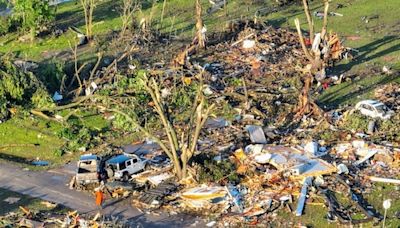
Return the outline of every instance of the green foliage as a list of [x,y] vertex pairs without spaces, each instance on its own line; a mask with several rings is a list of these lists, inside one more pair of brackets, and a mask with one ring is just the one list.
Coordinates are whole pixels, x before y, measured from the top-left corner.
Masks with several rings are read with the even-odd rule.
[[339,136],[338,137],[338,132],[330,130],[327,130],[323,132],[318,134],[319,135],[315,135],[315,138],[318,138],[322,140],[329,141],[327,142],[337,140]]
[[8,33],[10,26],[11,26],[10,21],[7,17],[0,17],[0,35],[3,35]]
[[12,22],[18,26],[21,31],[26,32],[30,30],[32,37],[36,36],[36,31],[49,22],[54,18],[54,11],[50,8],[48,0],[13,0],[13,12],[11,18]]
[[86,150],[92,148],[100,142],[100,139],[96,136],[98,136],[99,132],[91,129],[78,123],[72,122],[66,126],[57,133],[58,137],[67,140],[66,144],[60,149],[56,150],[54,153],[59,156],[63,155],[64,153],[68,152],[72,153],[82,149]]
[[7,101],[4,97],[0,97],[0,122],[3,118],[4,119],[8,116]]
[[228,120],[233,121],[235,118],[235,116],[237,113],[228,102],[224,100],[225,101],[220,102],[219,107],[215,112],[214,114],[218,116],[220,116]]
[[189,107],[191,107],[194,99],[196,95],[197,87],[198,86],[194,83],[193,82],[190,86],[186,86],[178,87],[172,90],[171,99],[169,103],[172,107],[170,108],[178,109],[179,111],[185,109],[185,110]]
[[38,70],[37,71],[37,75],[40,79],[41,81],[45,81],[46,83],[46,88],[50,91],[58,91],[63,77],[65,76],[64,67],[64,63],[58,61],[54,59],[53,58],[50,62],[43,64],[40,65]]
[[228,180],[232,182],[238,182],[239,178],[236,172],[236,166],[232,162],[224,160],[224,161],[219,162],[212,160],[206,160],[205,162],[204,160],[204,165],[200,167],[199,178],[200,183],[219,182],[224,180]]
[[40,108],[41,107],[47,107],[52,106],[53,101],[52,100],[45,89],[36,76],[29,72],[25,72],[19,69],[12,63],[11,59],[6,56],[0,56],[0,119],[4,119],[8,117],[8,112],[7,108],[14,105],[20,105],[28,108],[32,106]]
[[[106,96],[99,100],[104,106],[108,107],[121,109],[121,106],[113,104],[111,100],[106,97],[112,95],[120,96],[124,96],[127,98],[122,100],[124,107],[129,107],[129,109],[121,110],[125,113],[129,114],[132,118],[138,118],[139,123],[153,124],[158,121],[156,117],[152,108],[147,104],[151,101],[151,97],[144,88],[144,84],[145,76],[146,71],[140,70],[130,75],[117,75],[113,83],[101,88],[101,89],[96,92],[100,95]],[[122,115],[116,113],[112,123],[115,128],[128,132],[132,132],[136,131],[135,126]],[[125,95],[129,94],[129,96]]]
[[358,112],[356,112],[347,116],[343,123],[343,127],[348,130],[357,130],[355,131],[361,130],[365,132],[368,130],[368,125],[369,119],[363,115]]
[[55,106],[55,105],[52,99],[47,92],[43,89],[39,89],[34,93],[33,94],[31,98],[31,101],[34,106],[35,107],[40,109],[41,108],[50,108]]
[[378,130],[379,132],[384,133],[386,140],[400,142],[400,113],[397,113],[389,119],[378,122]]
[[3,60],[0,66],[0,97],[14,99],[20,101],[23,97],[25,92],[31,85],[31,74],[26,74],[18,69],[7,59],[1,59]]
[[62,157],[60,156],[64,155],[64,151],[61,149],[57,149],[54,151],[54,155],[57,157]]
[[228,84],[231,86],[236,86],[234,87],[240,86],[244,85],[243,84],[241,79],[240,78],[236,78],[232,77],[232,78],[227,79]]
[[115,119],[113,121],[113,126],[119,129],[121,129],[127,132],[132,132],[136,130],[135,126],[131,123],[133,122],[127,120],[125,116],[121,115],[116,113],[115,115]]

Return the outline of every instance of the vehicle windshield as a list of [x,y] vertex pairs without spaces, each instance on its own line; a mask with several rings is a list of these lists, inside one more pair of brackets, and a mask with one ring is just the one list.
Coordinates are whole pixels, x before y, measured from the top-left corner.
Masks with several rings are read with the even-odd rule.
[[107,165],[112,168],[114,170],[118,170],[118,168],[117,164],[112,163]]
[[382,112],[386,112],[387,111],[387,107],[384,105],[380,105],[375,107],[377,111]]
[[84,161],[80,161],[78,165],[78,173],[84,173],[95,172],[97,169],[97,164],[95,160],[86,160]]

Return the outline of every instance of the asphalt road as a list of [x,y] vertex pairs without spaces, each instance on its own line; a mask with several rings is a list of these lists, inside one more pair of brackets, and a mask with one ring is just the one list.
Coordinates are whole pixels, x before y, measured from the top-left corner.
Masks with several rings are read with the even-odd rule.
[[[96,214],[98,211],[95,204],[95,200],[93,196],[85,192],[81,192],[69,189],[68,183],[73,174],[73,165],[68,165],[59,169],[47,171],[30,171],[24,170],[20,167],[5,163],[0,163],[0,187],[13,191],[64,205],[74,210],[78,210],[80,214]],[[143,213],[131,206],[129,200],[118,200],[110,199],[105,201],[105,207],[103,210],[103,214],[126,221],[133,227],[187,227],[195,225],[199,226],[201,224],[195,222],[199,219],[186,215],[181,215],[171,216],[162,214],[158,215]]]

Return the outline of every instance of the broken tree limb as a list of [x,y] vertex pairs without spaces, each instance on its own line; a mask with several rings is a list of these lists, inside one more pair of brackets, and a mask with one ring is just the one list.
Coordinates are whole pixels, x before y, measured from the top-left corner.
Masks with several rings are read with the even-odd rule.
[[54,111],[58,111],[71,108],[76,107],[80,105],[87,100],[95,96],[93,95],[89,95],[87,96],[80,97],[73,101],[73,102],[66,105],[61,106],[57,106],[50,108],[44,108],[37,110],[33,110],[30,112],[35,111],[42,112],[47,111],[51,112]]
[[302,47],[303,51],[308,59],[309,59],[310,62],[313,62],[313,58],[307,48],[305,44],[301,29],[299,19],[295,18],[297,19],[294,20],[298,35],[299,35],[299,40]]
[[[98,54],[97,52],[97,61],[95,65],[91,71],[90,76],[88,82],[89,80],[89,84],[91,82],[99,65],[101,61],[103,55],[100,51]],[[87,88],[87,85],[86,86]]]
[[178,67],[186,65],[185,64],[186,58],[193,53],[196,49],[196,45],[189,45],[173,59],[172,63],[174,67]]
[[[74,47],[74,49],[69,41],[69,45],[74,57],[74,71],[75,69],[74,76],[75,76],[71,81],[68,87],[69,88],[71,87],[74,82],[75,78],[78,82],[79,86],[78,92],[80,92],[82,88],[82,82],[79,75],[80,73],[86,65],[87,63],[82,64],[78,69],[77,51],[77,46],[75,43]],[[80,93],[76,93],[77,96]]]
[[248,110],[250,106],[249,99],[248,91],[247,89],[246,82],[244,77],[242,77],[242,84],[244,89],[245,99],[245,110]]
[[249,33],[251,34],[247,35],[241,39],[231,44],[232,47],[237,45],[238,44],[251,37],[255,35],[254,33]]
[[49,116],[40,111],[36,110],[31,110],[31,112],[30,110],[31,114],[35,115],[43,119],[48,120],[54,121],[57,122],[62,122],[62,120],[55,118]]

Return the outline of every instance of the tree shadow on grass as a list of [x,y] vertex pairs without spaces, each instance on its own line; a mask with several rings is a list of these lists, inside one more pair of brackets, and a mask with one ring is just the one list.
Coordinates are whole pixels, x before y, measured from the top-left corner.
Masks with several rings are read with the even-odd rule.
[[[280,28],[281,27],[285,24],[288,24],[291,19],[293,24],[293,18],[298,17],[296,16],[302,15],[304,14],[304,10],[296,9],[293,10],[291,10],[288,12],[292,14],[288,17],[287,16],[283,16],[273,19],[268,19],[267,22],[269,24],[276,28]],[[310,12],[313,12],[322,7],[323,7],[323,4],[319,4],[310,9]],[[308,23],[305,21],[303,21],[303,23]],[[314,18],[312,19],[316,20],[318,19]],[[269,14],[269,11],[268,13],[265,14]],[[285,9],[283,8],[282,8],[283,10]],[[270,12],[273,13],[273,11]]]
[[[396,44],[390,45],[392,43],[397,41],[400,37],[400,36],[384,36],[383,38],[376,40],[357,49],[359,52],[355,59],[350,62],[338,65],[332,70],[332,74],[339,75],[344,73],[348,73],[353,67],[369,61],[374,60],[383,56],[396,52],[400,51],[400,44]],[[347,84],[339,89],[329,93],[321,95],[318,102],[323,104],[328,107],[332,108],[336,107],[341,104],[345,103],[356,98],[361,95],[371,92],[377,87],[394,81],[400,75],[396,74],[389,76],[382,76],[376,83],[370,84],[366,86],[360,86],[352,90],[351,89],[349,93],[342,95],[347,90],[355,85],[360,84],[362,80],[367,80],[369,79],[362,78]],[[387,45],[388,47],[381,51],[376,52],[377,49]],[[370,76],[376,76],[374,75],[367,75]]]
[[383,38],[376,40],[357,49],[358,50],[358,54],[355,59],[354,59],[348,63],[344,64],[341,64],[335,67],[334,71],[336,74],[340,74],[345,73],[349,71],[355,66],[361,64],[361,63],[370,61],[392,53],[395,52],[400,51],[400,44],[396,44],[376,53],[374,53],[375,50],[381,47],[386,45],[390,45],[392,43],[397,41],[400,37],[400,36],[391,35],[389,36],[384,36]]
[[[79,27],[85,25],[85,20],[83,10],[79,2],[76,9],[67,11],[57,14],[55,22],[58,28],[65,29],[71,26]],[[116,9],[121,4],[117,1],[107,1],[97,5],[93,12],[93,24],[100,21],[111,20],[115,18],[121,16]]]
[[364,79],[360,79],[356,81],[350,83],[336,91],[324,96],[324,94],[318,101],[319,105],[323,105],[320,103],[323,103],[328,109],[337,107],[339,105],[355,99],[359,96],[363,94],[366,94],[371,92],[378,87],[392,82],[396,80],[400,75],[396,74],[397,75],[387,76],[381,76],[381,78],[375,83],[371,84],[367,86],[361,86],[358,88],[353,89],[352,91],[344,95],[340,95],[350,87]]
[[[71,26],[79,27],[85,25],[85,22],[83,10],[80,1],[76,1],[77,7],[72,10],[67,11],[60,13],[56,15],[56,23],[57,27],[62,29],[66,29]],[[106,1],[96,6],[93,12],[93,24],[97,22],[111,20],[115,18],[120,17],[120,9],[122,6],[122,1]],[[142,7],[142,11],[152,7],[152,0],[146,0],[141,1]],[[71,4],[70,2],[66,4]]]
[[[26,165],[32,165],[32,161],[29,160],[25,158],[18,156],[9,154],[1,153],[0,151],[0,159],[3,160],[9,161]],[[29,150],[28,148],[27,151]]]

